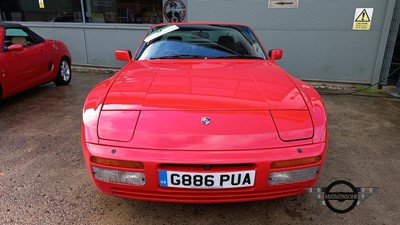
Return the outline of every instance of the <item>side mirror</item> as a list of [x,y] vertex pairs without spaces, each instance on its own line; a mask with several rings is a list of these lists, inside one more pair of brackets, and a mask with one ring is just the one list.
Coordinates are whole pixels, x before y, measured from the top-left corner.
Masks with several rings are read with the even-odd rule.
[[22,46],[24,45],[18,44],[15,44],[8,46],[7,49],[9,52],[18,52],[22,51],[24,47]]
[[128,62],[132,59],[131,52],[130,50],[116,50],[115,52],[115,56],[117,60],[122,61],[128,61]]
[[271,62],[274,63],[275,60],[278,60],[282,58],[283,53],[282,49],[274,49],[270,50],[268,54]]

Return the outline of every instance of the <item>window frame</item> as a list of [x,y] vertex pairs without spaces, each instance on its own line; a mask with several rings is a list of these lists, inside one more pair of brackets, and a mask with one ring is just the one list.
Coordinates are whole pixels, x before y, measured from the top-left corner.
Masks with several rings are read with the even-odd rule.
[[[9,41],[5,39],[8,37],[12,37],[10,38],[11,40],[13,36],[14,37],[18,36],[17,35],[11,36],[7,36],[7,30],[12,29],[18,30],[19,29],[27,34],[28,35],[27,37],[31,40],[27,40],[29,45],[22,47],[27,48],[39,44],[45,41],[43,38],[28,28],[23,26],[11,26],[7,27],[2,27],[2,28],[4,31],[4,36],[2,42],[2,51],[4,52],[8,52],[7,47],[10,46],[10,45],[7,46],[6,41]],[[29,44],[29,43],[33,43],[31,44]]]

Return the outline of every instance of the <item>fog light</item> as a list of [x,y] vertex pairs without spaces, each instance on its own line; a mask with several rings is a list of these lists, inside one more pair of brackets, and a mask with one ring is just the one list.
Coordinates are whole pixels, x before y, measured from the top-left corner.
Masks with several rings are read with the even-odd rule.
[[95,178],[104,181],[108,182],[112,182],[128,184],[137,185],[141,186],[145,185],[145,174],[140,172],[132,172],[116,170],[105,169],[97,167],[92,167],[93,173]]
[[303,181],[314,179],[317,175],[319,168],[319,166],[316,166],[308,168],[295,170],[282,171],[276,172],[272,172],[269,177],[269,184],[272,185],[288,183]]

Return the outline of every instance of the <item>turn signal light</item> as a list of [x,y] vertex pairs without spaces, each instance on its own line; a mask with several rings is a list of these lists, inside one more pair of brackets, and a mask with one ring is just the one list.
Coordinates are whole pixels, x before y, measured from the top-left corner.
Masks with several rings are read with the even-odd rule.
[[91,161],[94,163],[99,164],[110,166],[120,167],[129,168],[143,169],[144,168],[144,164],[141,162],[128,161],[120,160],[116,160],[103,158],[97,157],[91,157]]
[[285,167],[298,166],[315,163],[320,161],[322,157],[318,156],[314,156],[316,157],[311,157],[299,159],[292,160],[276,161],[271,164],[271,168],[281,168]]

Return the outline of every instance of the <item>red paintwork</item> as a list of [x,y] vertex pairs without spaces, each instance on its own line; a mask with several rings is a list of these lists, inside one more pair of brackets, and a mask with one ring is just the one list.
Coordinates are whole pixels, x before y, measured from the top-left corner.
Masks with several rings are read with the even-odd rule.
[[[284,141],[291,141],[295,140],[308,139],[312,138],[314,132],[313,127],[312,121],[308,110],[272,110],[271,113],[278,132],[280,138]],[[286,122],[291,120],[291,123]]]
[[[103,193],[129,198],[147,200],[177,202],[227,202],[250,201],[283,197],[304,193],[304,188],[313,186],[317,179],[281,185],[268,185],[269,172],[305,168],[315,165],[322,167],[325,157],[327,142],[327,123],[325,109],[321,98],[315,90],[305,83],[292,77],[270,60],[245,60],[189,59],[187,60],[153,60],[131,61],[117,74],[96,86],[88,95],[83,110],[82,137],[83,151],[87,168],[94,183]],[[200,165],[206,164],[227,166],[211,167],[211,171],[234,171],[252,169],[256,170],[255,186],[248,188],[216,190],[193,190],[160,187],[158,183],[158,169],[182,171],[205,171]],[[144,169],[121,169],[128,171],[143,171],[146,175],[146,186],[125,185],[100,181],[94,178],[91,167],[95,164],[89,160],[93,156],[111,159],[139,161],[144,163]],[[305,158],[313,156],[321,156],[321,161],[311,165],[274,169],[270,169],[270,165],[273,161]],[[212,121],[210,125],[204,126],[199,119],[205,116],[210,117]],[[95,165],[103,168],[118,169],[111,166]],[[117,150],[114,154],[110,153],[113,148]],[[300,146],[302,153],[296,151]]]
[[[100,119],[98,123],[98,137],[102,139],[115,140],[116,136],[119,141],[130,141],[132,138],[135,127],[131,124],[136,124],[139,116],[139,111],[102,111]],[[121,118],[125,120],[125,122],[121,124],[120,120]]]
[[22,46],[24,45],[19,44],[16,44],[12,45],[7,48],[9,52],[17,52],[22,51],[24,47]]
[[[62,57],[67,57],[71,62],[71,56],[67,47],[64,43],[56,40],[45,40],[44,42],[31,46],[22,48],[22,51],[4,51],[0,47],[0,85],[2,92],[1,98],[5,98],[31,88],[48,82],[54,80],[57,74],[60,61]],[[0,46],[3,46],[5,31],[4,27],[0,27]],[[49,71],[49,66],[50,62],[53,66]],[[56,50],[54,46],[58,46]]]
[[269,57],[270,57],[270,61],[273,62],[276,60],[277,60],[281,59],[283,55],[283,51],[280,49],[275,49],[271,50]]
[[282,69],[265,60],[224,60],[209,59],[205,60],[185,60],[131,61],[123,73],[116,78],[116,82],[110,90],[104,104],[103,110],[151,110],[155,109],[182,110],[244,110],[295,109],[307,109],[303,99],[296,87]]
[[131,58],[131,54],[129,50],[116,50],[115,53],[116,59],[122,61],[130,61],[132,57]]

